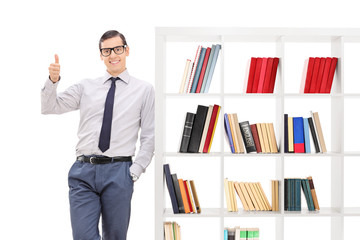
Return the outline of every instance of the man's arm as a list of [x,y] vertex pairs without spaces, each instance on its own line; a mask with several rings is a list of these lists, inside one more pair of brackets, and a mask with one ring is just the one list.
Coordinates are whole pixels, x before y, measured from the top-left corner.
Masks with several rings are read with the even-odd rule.
[[62,93],[57,94],[56,90],[59,83],[60,77],[60,68],[59,59],[58,55],[55,55],[55,63],[50,64],[49,69],[49,78],[47,79],[43,88],[41,91],[41,114],[59,114],[75,110],[79,108],[81,96],[82,88],[80,84],[76,84],[70,87]]
[[144,99],[143,106],[141,112],[141,122],[140,127],[141,125],[140,142],[140,149],[135,159],[133,164],[130,168],[130,172],[134,174],[138,177],[140,177],[141,173],[145,172],[146,167],[149,165],[154,154],[155,142],[155,93],[152,85],[148,90],[146,95]]

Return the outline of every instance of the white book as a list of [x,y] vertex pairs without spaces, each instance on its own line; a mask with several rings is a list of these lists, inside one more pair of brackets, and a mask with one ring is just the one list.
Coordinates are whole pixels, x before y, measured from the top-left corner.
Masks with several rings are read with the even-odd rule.
[[184,91],[186,80],[186,79],[188,75],[189,67],[191,62],[192,61],[188,59],[187,58],[186,63],[182,79],[180,89],[179,88],[179,93],[183,93]]

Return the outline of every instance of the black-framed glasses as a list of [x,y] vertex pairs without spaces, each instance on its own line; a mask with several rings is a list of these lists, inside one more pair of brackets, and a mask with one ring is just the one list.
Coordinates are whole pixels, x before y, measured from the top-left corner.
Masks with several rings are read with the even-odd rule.
[[114,51],[115,54],[120,55],[124,52],[124,49],[128,46],[126,45],[121,45],[123,46],[118,46],[111,48],[104,48],[100,49],[100,51],[102,55],[102,56],[107,57],[111,55],[111,51]]

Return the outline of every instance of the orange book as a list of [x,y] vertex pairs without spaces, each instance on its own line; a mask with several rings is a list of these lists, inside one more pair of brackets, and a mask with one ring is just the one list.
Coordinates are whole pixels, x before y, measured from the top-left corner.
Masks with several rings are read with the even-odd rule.
[[184,206],[185,212],[186,213],[190,213],[190,207],[188,202],[185,188],[183,179],[178,179],[179,184],[180,188],[180,190]]

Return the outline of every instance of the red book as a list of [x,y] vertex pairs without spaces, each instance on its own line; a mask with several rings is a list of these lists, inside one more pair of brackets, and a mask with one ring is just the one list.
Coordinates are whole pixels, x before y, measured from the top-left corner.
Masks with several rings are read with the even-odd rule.
[[326,87],[326,93],[330,93],[331,91],[333,80],[334,76],[337,63],[338,59],[339,58],[334,57],[333,59],[332,57],[332,60],[330,68],[329,76]]
[[190,212],[194,212],[194,208],[193,210],[190,198],[189,190],[187,184],[187,180],[185,180],[183,181],[186,194],[188,203],[189,204]]
[[212,48],[208,47],[205,54],[204,60],[201,71],[197,87],[196,92],[196,93],[200,93],[203,80],[205,74],[206,68],[208,62],[211,49]]
[[257,58],[255,72],[253,85],[251,93],[256,93],[258,88],[260,76],[260,73],[263,60],[262,58]]
[[263,58],[261,68],[260,76],[257,90],[256,92],[258,93],[262,93],[263,91],[264,84],[265,80],[266,70],[268,63],[268,58]]
[[270,83],[271,79],[271,75],[273,66],[274,58],[268,58],[266,70],[265,77],[265,79],[262,91],[260,92],[265,93],[269,93]]
[[252,134],[254,139],[256,149],[257,153],[263,152],[262,151],[259,138],[257,129],[256,124],[252,124],[251,126],[250,124]]
[[205,143],[204,146],[203,153],[208,153],[209,149],[209,147],[213,133],[214,130],[215,132],[216,125],[215,127],[216,120],[218,113],[219,109],[219,105],[214,104],[214,105],[210,121],[208,131],[206,137]]
[[310,89],[311,83],[313,72],[315,60],[313,57],[310,57],[309,59],[307,72],[305,85],[304,92],[305,93],[310,93]]
[[319,93],[325,93],[326,91],[326,87],[329,76],[331,63],[332,59],[329,57],[327,57],[325,63],[324,71],[323,76],[321,82],[320,89]]
[[320,93],[320,88],[324,72],[325,64],[326,60],[325,58],[321,58],[320,60],[320,64],[318,77],[316,82],[316,86],[315,93]]
[[273,61],[272,69],[271,73],[269,89],[268,93],[273,93],[274,91],[274,89],[276,77],[279,61],[279,58],[275,57]]
[[248,81],[247,85],[247,89],[246,93],[250,93],[252,92],[252,88],[254,80],[255,72],[256,63],[257,59],[254,57],[251,58],[249,73]]
[[313,72],[311,80],[311,84],[309,93],[315,93],[316,91],[316,82],[318,77],[320,65],[320,58],[316,57],[315,60],[314,65]]

